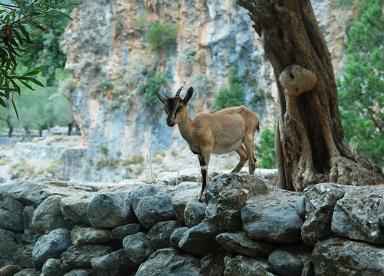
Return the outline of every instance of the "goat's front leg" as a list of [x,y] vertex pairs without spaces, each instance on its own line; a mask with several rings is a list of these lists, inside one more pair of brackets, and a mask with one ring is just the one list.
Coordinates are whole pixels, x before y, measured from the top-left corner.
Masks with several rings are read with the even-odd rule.
[[210,157],[212,150],[212,149],[207,147],[202,149],[201,154],[199,154],[199,159],[201,171],[202,179],[202,188],[200,193],[199,200],[201,203],[203,195],[206,189],[208,181],[208,168]]

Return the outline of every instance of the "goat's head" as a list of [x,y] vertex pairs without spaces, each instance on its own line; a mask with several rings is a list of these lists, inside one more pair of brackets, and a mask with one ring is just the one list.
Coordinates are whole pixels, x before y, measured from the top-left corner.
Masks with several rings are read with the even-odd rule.
[[161,94],[157,92],[156,94],[159,99],[164,105],[164,110],[167,114],[167,122],[168,126],[172,127],[176,124],[185,120],[188,118],[188,110],[187,106],[189,101],[193,94],[193,89],[191,86],[188,90],[183,100],[180,96],[183,86],[177,90],[175,97],[167,97],[165,91]]

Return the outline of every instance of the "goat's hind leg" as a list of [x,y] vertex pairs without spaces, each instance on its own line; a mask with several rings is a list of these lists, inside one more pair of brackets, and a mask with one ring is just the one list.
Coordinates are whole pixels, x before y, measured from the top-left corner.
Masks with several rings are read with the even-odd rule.
[[240,157],[240,160],[238,164],[231,172],[232,173],[236,173],[240,172],[240,171],[243,167],[248,158],[247,155],[247,153],[243,145],[241,145],[236,151]]

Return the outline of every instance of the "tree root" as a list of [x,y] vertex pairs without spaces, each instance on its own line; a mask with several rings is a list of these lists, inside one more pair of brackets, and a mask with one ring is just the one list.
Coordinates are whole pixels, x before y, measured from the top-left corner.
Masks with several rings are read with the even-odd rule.
[[340,156],[336,156],[331,158],[331,169],[329,175],[329,181],[341,184],[352,185],[356,186],[371,185],[375,185],[384,184],[384,177],[383,172],[378,171],[375,167],[368,168],[359,162]]

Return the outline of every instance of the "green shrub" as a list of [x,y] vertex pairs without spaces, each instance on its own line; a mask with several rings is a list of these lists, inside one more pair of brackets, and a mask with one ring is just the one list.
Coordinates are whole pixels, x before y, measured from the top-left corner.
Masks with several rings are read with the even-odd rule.
[[271,129],[266,129],[260,132],[260,140],[255,146],[256,156],[259,161],[259,167],[262,168],[274,168],[276,167],[275,146],[275,132]]
[[99,146],[99,149],[100,153],[104,155],[105,156],[107,156],[109,151],[107,147],[103,145]]
[[101,89],[105,91],[109,90],[113,88],[113,85],[111,81],[107,80],[104,80],[100,82],[98,86]]
[[163,86],[164,86],[168,83],[163,75],[154,75],[145,80],[144,82],[140,84],[139,89],[142,91],[145,104],[149,107],[153,107],[157,105],[158,105],[158,100],[156,96],[156,92]]
[[165,22],[155,21],[150,28],[148,32],[148,41],[152,48],[156,50],[163,50],[175,45],[176,44],[177,36],[177,28],[176,24],[172,23]]
[[219,92],[216,97],[215,102],[215,106],[217,110],[219,110],[227,107],[236,106],[244,104],[245,93],[244,92],[244,88],[237,74],[237,68],[235,65],[230,71],[229,77],[229,81],[228,83],[229,87],[220,89]]
[[350,148],[356,153],[367,158],[380,165],[384,166],[384,92],[384,53],[382,49],[384,42],[384,34],[383,30],[384,22],[382,7],[384,4],[384,0],[374,0],[372,1],[361,2],[360,15],[356,22],[350,28],[348,34],[346,64],[341,78],[338,83],[340,108],[345,134],[345,139]]

